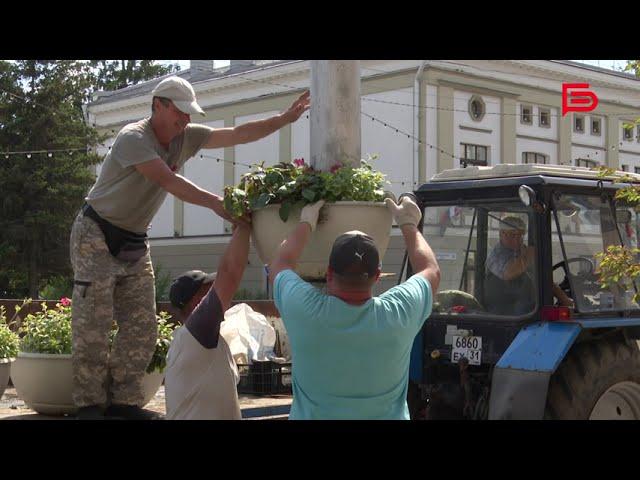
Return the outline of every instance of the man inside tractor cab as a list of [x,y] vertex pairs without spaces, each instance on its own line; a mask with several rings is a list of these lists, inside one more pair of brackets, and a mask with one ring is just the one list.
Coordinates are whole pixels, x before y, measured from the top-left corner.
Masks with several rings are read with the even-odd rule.
[[[516,215],[507,215],[500,220],[499,234],[500,239],[486,259],[485,302],[488,312],[503,315],[521,315],[531,312],[535,307],[537,294],[532,270],[536,256],[535,246],[524,246],[523,239],[526,229],[525,222]],[[561,306],[573,306],[573,302],[557,285],[553,284],[553,292]]]

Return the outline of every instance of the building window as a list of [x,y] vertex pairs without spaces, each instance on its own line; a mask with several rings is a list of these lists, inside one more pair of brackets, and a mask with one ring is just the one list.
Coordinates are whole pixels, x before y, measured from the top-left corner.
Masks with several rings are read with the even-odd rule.
[[592,117],[591,120],[591,135],[598,136],[602,135],[601,134],[601,119]]
[[628,169],[628,165],[623,165],[625,164],[621,165],[621,170],[625,172],[626,172],[630,171]]
[[640,174],[640,167],[636,167],[638,166],[634,167],[634,171],[636,174]]
[[485,104],[481,97],[474,95],[469,101],[468,108],[470,117],[475,121],[481,121],[485,114]]
[[578,115],[574,115],[574,132],[579,133],[584,133],[584,116]]
[[466,168],[467,165],[475,165],[486,166],[488,161],[488,148],[490,147],[485,146],[469,144],[465,144],[461,144],[461,149],[463,156],[460,160],[463,168]]
[[539,110],[539,126],[545,128],[550,128],[550,110],[541,108]]
[[598,164],[598,162],[594,160],[581,158],[579,158],[575,160],[576,166],[581,167],[591,168],[595,168]]
[[637,128],[637,141],[640,142],[640,125],[638,125]]
[[633,133],[634,129],[632,125],[623,125],[623,139],[626,141],[633,141]]
[[533,152],[522,152],[522,164],[548,164],[548,156],[541,153]]
[[532,123],[532,113],[533,109],[532,106],[528,105],[521,105],[521,122],[522,124],[531,125]]

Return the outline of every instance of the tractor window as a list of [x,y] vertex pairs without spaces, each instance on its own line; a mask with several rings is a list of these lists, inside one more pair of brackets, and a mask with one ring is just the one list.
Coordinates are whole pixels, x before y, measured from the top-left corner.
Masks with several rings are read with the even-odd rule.
[[536,308],[537,296],[535,264],[536,252],[531,218],[526,208],[519,201],[479,205],[452,205],[437,207],[428,207],[425,211],[425,233],[437,257],[441,270],[441,284],[434,303],[434,313],[445,314],[491,314],[503,316],[521,316],[532,312]]
[[621,214],[617,226],[614,220],[610,200],[594,195],[558,194],[555,199],[555,206],[552,230],[553,234],[553,243],[554,281],[567,295],[573,299],[578,312],[594,312],[638,308],[631,300],[636,291],[626,291],[619,287],[601,288],[598,278],[598,261],[595,254],[605,251],[609,245],[621,245],[621,233],[626,245],[637,244],[637,237],[633,235],[636,227]]

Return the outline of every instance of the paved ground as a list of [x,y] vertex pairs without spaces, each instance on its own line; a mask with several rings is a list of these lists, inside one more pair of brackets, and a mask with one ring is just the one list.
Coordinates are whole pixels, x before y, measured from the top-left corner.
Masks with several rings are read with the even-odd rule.
[[[258,396],[246,395],[239,395],[240,404],[244,419],[286,419],[288,414],[292,399],[291,395]],[[18,397],[14,388],[7,388],[0,400],[0,420],[70,420],[74,417],[56,417],[41,415],[27,407],[23,401]],[[161,386],[154,398],[145,408],[152,410],[165,415],[165,407],[164,386]]]

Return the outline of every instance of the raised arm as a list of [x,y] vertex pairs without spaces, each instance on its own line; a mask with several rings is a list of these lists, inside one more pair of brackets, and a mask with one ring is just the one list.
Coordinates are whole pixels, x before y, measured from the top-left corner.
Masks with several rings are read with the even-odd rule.
[[240,225],[235,228],[230,242],[225,251],[217,270],[216,278],[213,285],[185,322],[185,326],[202,346],[209,349],[217,347],[219,339],[220,325],[224,318],[224,313],[229,307],[242,278],[248,260],[250,230],[248,226]]
[[235,127],[215,129],[208,138],[203,147],[208,149],[228,147],[240,144],[249,143],[263,138],[278,130],[284,126],[297,120],[310,106],[310,92],[306,91],[284,112],[266,119],[246,123]]
[[434,253],[422,234],[417,228],[422,215],[418,206],[409,197],[404,197],[400,205],[398,205],[391,199],[386,199],[385,203],[390,210],[402,232],[410,261],[415,274],[421,275],[428,280],[431,286],[433,294],[437,291],[440,281],[440,270]]
[[224,311],[230,307],[233,298],[241,282],[248,261],[250,232],[251,228],[247,225],[240,225],[235,227],[230,243],[224,253],[217,270],[217,275],[213,285]]

